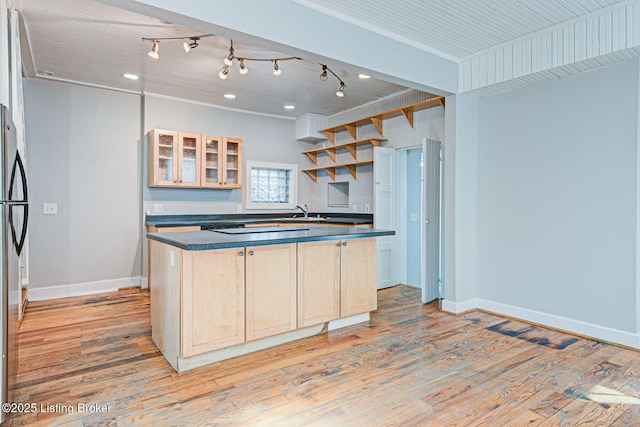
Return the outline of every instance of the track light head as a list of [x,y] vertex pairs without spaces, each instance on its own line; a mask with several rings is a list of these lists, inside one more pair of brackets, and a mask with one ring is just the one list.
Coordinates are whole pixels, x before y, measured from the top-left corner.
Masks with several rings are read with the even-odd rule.
[[155,59],[159,59],[159,53],[158,55],[159,45],[159,40],[152,40],[153,44],[153,46],[151,50],[149,51],[147,55],[152,58]]
[[186,53],[189,53],[191,49],[193,49],[199,46],[198,41],[201,38],[197,37],[191,37],[188,39],[192,42],[189,42],[185,40],[183,43],[183,47]]
[[226,80],[228,75],[229,67],[225,65],[218,75],[220,79],[225,80]]
[[320,75],[319,77],[321,81],[326,81],[328,80],[327,67],[328,66],[324,65],[322,67],[323,71]]
[[224,59],[224,63],[226,67],[232,67],[234,56],[235,58],[233,44],[233,40],[231,40],[230,43],[229,53],[227,57]]
[[240,63],[240,71],[239,69],[240,74],[245,75],[248,73],[248,68],[246,67],[245,60],[246,59],[243,58],[239,59]]
[[341,97],[341,98],[344,97],[344,91],[346,87],[346,85],[342,82],[340,82],[340,87],[338,91],[336,92],[336,96]]
[[279,67],[277,58],[274,61],[273,59],[274,66],[273,73],[276,77],[277,76],[281,75],[282,71]]

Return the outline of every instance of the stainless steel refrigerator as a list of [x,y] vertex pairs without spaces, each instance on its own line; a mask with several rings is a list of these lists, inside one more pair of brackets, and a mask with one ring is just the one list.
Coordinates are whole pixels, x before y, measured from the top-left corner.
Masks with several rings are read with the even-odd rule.
[[[15,128],[11,120],[8,109],[0,104],[1,127],[0,154],[0,206],[2,217],[0,231],[0,251],[2,287],[0,294],[0,305],[2,360],[0,383],[1,403],[8,403],[16,379],[18,363],[18,344],[17,335],[19,323],[19,313],[21,301],[21,273],[19,265],[19,257],[24,247],[27,228],[28,212],[27,184],[24,164],[17,150],[17,141]],[[7,414],[0,410],[1,417],[0,422],[4,422]]]

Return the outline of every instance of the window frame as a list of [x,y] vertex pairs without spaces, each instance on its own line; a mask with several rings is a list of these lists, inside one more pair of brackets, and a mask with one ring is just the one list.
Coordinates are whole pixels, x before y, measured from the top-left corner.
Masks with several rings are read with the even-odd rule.
[[[298,203],[298,164],[279,163],[258,161],[251,161],[247,160],[245,163],[245,181],[246,185],[245,192],[245,209],[250,210],[289,210],[294,209]],[[290,174],[290,179],[288,203],[251,203],[252,184],[251,179],[251,171],[256,168],[261,169],[271,169],[288,170]]]

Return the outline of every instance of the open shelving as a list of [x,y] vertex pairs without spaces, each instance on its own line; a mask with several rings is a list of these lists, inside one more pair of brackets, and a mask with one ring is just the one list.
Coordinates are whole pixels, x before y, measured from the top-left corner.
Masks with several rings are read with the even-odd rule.
[[350,152],[354,160],[357,160],[357,147],[365,145],[380,146],[388,139],[385,138],[369,138],[346,143],[304,151],[302,153],[306,155],[315,165],[318,165],[318,154],[325,153],[330,157],[332,161],[336,162],[336,153],[340,150],[346,150]]
[[335,134],[342,131],[348,131],[354,139],[357,139],[357,127],[369,124],[373,124],[381,135],[383,134],[383,120],[399,116],[404,116],[412,128],[414,112],[436,107],[440,106],[445,107],[445,97],[437,97],[426,100],[411,104],[406,106],[393,109],[380,113],[365,117],[357,120],[321,130],[333,145],[335,142]]
[[318,171],[326,171],[334,181],[336,178],[336,169],[341,168],[346,168],[355,180],[357,177],[357,167],[363,165],[369,164],[373,164],[373,160],[365,160],[361,161],[357,161],[348,163],[338,164],[306,169],[303,169],[303,172],[307,173],[317,184],[318,180]]

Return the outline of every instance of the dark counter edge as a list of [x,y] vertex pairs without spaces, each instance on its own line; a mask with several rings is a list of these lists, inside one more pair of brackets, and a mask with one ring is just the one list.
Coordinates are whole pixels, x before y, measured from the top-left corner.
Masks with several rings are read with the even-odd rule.
[[[293,213],[260,213],[258,214],[184,214],[162,215],[146,215],[145,225],[158,228],[169,227],[214,225],[218,223],[237,223],[278,222],[286,218],[294,219],[295,218],[299,219],[302,215]],[[309,213],[309,217],[314,217],[318,215],[332,218],[332,221],[322,221],[332,223],[373,224],[373,214],[343,213]]]
[[[147,234],[148,238],[154,240],[182,249],[192,251],[197,251],[243,247],[248,246],[260,246],[304,242],[348,239],[374,237],[395,235],[395,231],[389,230],[370,229],[351,227],[343,227],[349,230],[339,232],[335,229],[340,227],[331,227],[331,230],[326,235],[297,236],[293,237],[287,232],[281,232],[289,235],[278,238],[266,237],[272,233],[248,233],[239,236],[255,236],[260,234],[264,235],[265,239],[259,240],[241,240],[241,237],[235,237],[240,240],[233,241],[204,243],[189,243],[185,241],[196,233],[210,233],[210,231],[176,232],[177,233],[151,233]],[[301,233],[299,232],[289,232],[292,233]]]

